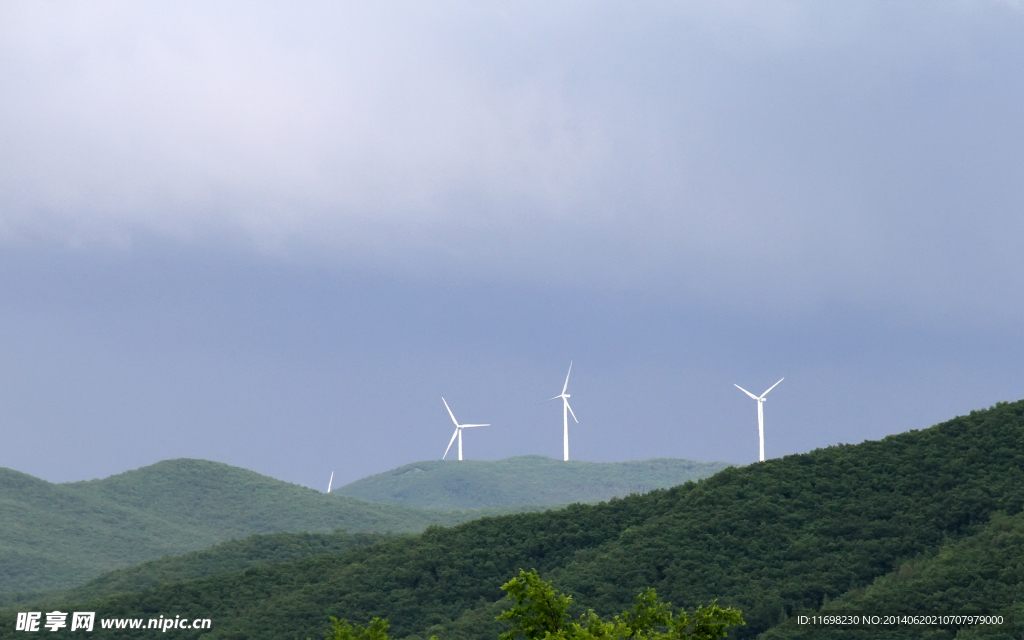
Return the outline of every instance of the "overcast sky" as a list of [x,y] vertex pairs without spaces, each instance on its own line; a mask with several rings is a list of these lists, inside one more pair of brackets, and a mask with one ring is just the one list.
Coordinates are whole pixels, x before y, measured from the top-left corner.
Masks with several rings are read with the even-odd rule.
[[465,434],[465,456],[485,460],[525,454],[561,455],[561,407],[540,402],[557,394],[573,360],[571,457],[596,461],[676,457],[747,464],[757,459],[756,404],[731,385],[759,393],[785,375],[766,403],[766,456],[773,457],[920,428],[999,401],[1024,398],[1024,3],[1009,1],[853,2],[716,1],[710,2],[392,2],[386,3],[4,2],[0,8],[0,464],[57,482],[102,477],[176,456],[218,460],[321,489],[332,470],[343,483],[410,462],[441,457],[453,428],[440,400],[445,396],[460,420],[494,425]]

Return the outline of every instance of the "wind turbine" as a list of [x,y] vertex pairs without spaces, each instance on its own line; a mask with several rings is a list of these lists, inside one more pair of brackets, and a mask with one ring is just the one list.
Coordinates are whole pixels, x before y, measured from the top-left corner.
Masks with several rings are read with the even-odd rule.
[[758,424],[760,444],[759,455],[760,453],[760,461],[764,462],[764,448],[763,425],[763,404],[766,400],[767,394],[785,379],[783,377],[773,385],[760,396],[756,396],[738,385],[733,384],[751,398],[758,402]]
[[328,495],[330,493],[333,480],[333,478],[334,472],[332,471],[329,482],[329,485],[327,491]]
[[569,377],[571,373],[572,361],[571,361],[563,389],[561,394],[548,400],[549,401],[561,398],[563,401],[563,461],[569,461],[568,436],[568,425],[567,418],[570,413],[578,425],[578,420],[574,414],[568,402],[570,395],[566,393]]
[[444,398],[442,397],[443,402],[456,427],[455,431],[442,459],[446,459],[445,458],[456,438],[458,438],[458,460],[463,460],[462,441],[462,430],[466,428],[492,426],[489,424],[464,424],[460,425],[455,418],[450,408]]

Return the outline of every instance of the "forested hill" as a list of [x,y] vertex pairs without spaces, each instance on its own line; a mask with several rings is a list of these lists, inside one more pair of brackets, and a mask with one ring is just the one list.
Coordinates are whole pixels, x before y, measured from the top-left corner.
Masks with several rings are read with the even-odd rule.
[[[97,616],[164,614],[213,619],[215,628],[203,638],[265,638],[324,637],[328,614],[364,623],[375,615],[390,618],[395,636],[426,639],[432,632],[445,639],[495,638],[498,628],[492,620],[502,594],[498,587],[520,568],[535,568],[580,603],[604,615],[620,612],[646,586],[656,587],[661,597],[687,609],[711,599],[742,609],[747,623],[729,637],[752,638],[766,630],[787,638],[786,616],[859,597],[891,597],[897,602],[926,602],[939,591],[954,610],[975,596],[970,584],[984,585],[985,607],[1013,607],[1019,596],[1019,516],[1024,500],[1024,401],[978,411],[933,427],[854,445],[844,445],[725,470],[706,480],[596,505],[575,505],[564,510],[480,519],[448,529],[434,526],[419,536],[393,540],[339,554],[310,557],[291,563],[258,567],[91,602],[67,602],[61,610],[97,611]],[[970,561],[986,557],[989,546],[994,556],[1012,563],[1010,572]],[[0,615],[0,637],[16,637],[13,614]],[[189,631],[177,631],[178,637],[197,637]],[[929,638],[953,638],[940,632]]]
[[430,509],[468,509],[533,504],[569,504],[579,502],[596,502],[678,485],[710,476],[730,465],[720,462],[701,462],[671,458],[609,463],[555,460],[547,457],[532,455],[493,461],[427,461],[410,464],[384,473],[373,475],[336,489],[337,493],[371,501],[390,502]]
[[169,460],[100,480],[55,484],[9,469],[0,468],[0,593],[71,587],[107,571],[167,555],[207,548],[219,542],[256,533],[287,531],[330,532],[339,528],[354,532],[380,531],[417,532],[432,524],[453,524],[477,517],[483,513],[427,511],[400,505],[373,503],[342,496],[331,495],[224,464],[200,460]]
[[[1019,640],[1024,634],[1024,513],[1009,516],[998,513],[976,533],[943,546],[937,553],[928,553],[900,565],[899,569],[879,579],[864,589],[854,589],[823,606],[819,613],[826,615],[847,615],[883,612],[915,612],[953,614],[1001,614],[1007,620],[1013,617],[1015,623],[1011,629],[962,630],[956,640],[980,639],[991,640]],[[766,633],[761,640],[854,640],[881,637],[877,629],[822,630],[802,628],[791,619],[788,623],[777,626]],[[917,640],[923,637],[940,640],[954,634],[926,636],[920,628],[889,628],[883,637],[893,639]]]
[[187,580],[259,566],[291,561],[315,555],[333,554],[378,543],[403,535],[373,532],[352,534],[342,531],[330,533],[292,533],[256,534],[240,540],[234,539],[216,545],[210,548],[174,556],[168,556],[108,572],[79,586],[60,591],[13,594],[0,594],[0,608],[25,603],[58,605],[69,600],[84,601],[121,593],[141,591],[167,583]]

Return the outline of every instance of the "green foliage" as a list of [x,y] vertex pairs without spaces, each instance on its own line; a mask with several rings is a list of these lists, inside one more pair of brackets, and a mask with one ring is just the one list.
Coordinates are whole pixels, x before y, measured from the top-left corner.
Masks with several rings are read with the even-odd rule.
[[505,620],[513,623],[512,629],[502,634],[499,640],[516,640],[520,634],[531,640],[540,640],[549,636],[562,637],[569,624],[568,617],[568,610],[572,600],[570,596],[557,592],[551,584],[542,580],[535,570],[528,572],[520,569],[519,576],[510,580],[500,588],[507,593],[507,597],[515,601],[515,605],[498,616],[498,620]]
[[532,504],[563,505],[580,502],[592,503],[678,485],[710,476],[730,465],[719,462],[699,462],[677,459],[660,459],[607,463],[559,460],[533,455],[493,461],[427,461],[414,463],[359,480],[335,490],[341,494],[372,501],[396,503],[431,509],[468,509]]
[[[963,416],[932,428],[856,445],[839,446],[723,471],[706,480],[595,505],[574,505],[562,510],[479,519],[450,528],[430,527],[421,535],[384,541],[374,546],[168,584],[141,593],[120,595],[89,603],[67,602],[60,607],[113,615],[152,611],[213,618],[216,626],[203,637],[261,639],[322,636],[325,614],[357,621],[387,616],[396,635],[412,640],[425,640],[430,633],[449,640],[496,637],[503,631],[485,620],[499,613],[505,596],[497,587],[522,567],[534,567],[577,602],[586,602],[602,621],[630,606],[637,593],[651,586],[665,600],[684,603],[717,602],[743,611],[745,626],[730,628],[730,637],[753,638],[776,627],[781,633],[795,612],[817,610],[890,583],[888,598],[905,598],[907,606],[966,607],[977,587],[994,609],[1015,607],[1024,570],[1018,572],[1016,527],[995,514],[1016,518],[1024,505],[1024,402],[1014,402]],[[0,615],[0,638],[16,637],[10,613]],[[178,638],[198,637],[181,631]]]
[[[603,621],[591,610],[582,615],[579,622],[571,621],[568,612],[573,598],[556,590],[552,584],[541,579],[535,570],[528,572],[520,569],[519,574],[501,587],[514,604],[495,618],[511,623],[511,629],[499,635],[499,640],[519,640],[520,635],[529,640],[715,640],[726,637],[728,627],[744,624],[741,613],[735,609],[718,607],[715,602],[698,608],[692,617],[682,610],[678,617],[674,616],[669,605],[658,600],[655,590],[647,589],[638,596],[631,611],[626,611],[607,622]],[[330,616],[332,630],[325,640],[392,640],[387,633],[389,626],[387,619],[374,617],[366,627],[351,624],[346,620]],[[479,633],[474,637],[486,637]]]
[[726,637],[728,628],[744,624],[740,611],[732,608],[722,608],[714,601],[697,609],[692,616],[681,610],[677,618],[672,612],[670,605],[659,600],[654,589],[648,588],[638,595],[631,609],[605,622],[591,610],[582,615],[577,623],[567,615],[573,598],[557,591],[551,583],[542,580],[535,570],[528,572],[520,569],[519,575],[500,587],[515,604],[499,615],[498,619],[510,622],[512,627],[500,636],[500,640],[518,640],[521,635],[529,640],[610,640],[625,639],[648,640],[674,640],[678,639],[713,640]]
[[354,532],[377,531],[418,532],[432,524],[451,525],[495,512],[469,511],[450,512],[428,511],[400,505],[373,503],[333,494],[329,495],[222,463],[178,458],[100,480],[55,484],[0,467],[0,585],[0,594],[66,588],[78,585],[107,571],[169,555],[185,553],[257,533],[304,531],[327,533],[341,528]]
[[331,616],[332,630],[325,640],[391,640],[387,633],[389,625],[386,619],[376,617],[371,620],[368,626],[351,625],[346,619],[339,619]]
[[[820,613],[830,615],[856,612],[992,614],[996,613],[1011,616],[1024,626],[1021,605],[1024,601],[1024,513],[1009,516],[997,511],[986,526],[974,535],[944,545],[935,553],[908,560],[887,575],[878,578],[865,588],[853,590],[821,607]],[[870,637],[870,631],[857,629],[841,630],[800,629],[791,623],[770,630],[763,636],[767,640],[783,640]],[[935,639],[974,637],[983,630],[950,628],[931,630]],[[918,638],[921,629],[891,629],[888,638]],[[1022,630],[989,630],[979,637],[996,638],[1002,633],[1020,639]]]

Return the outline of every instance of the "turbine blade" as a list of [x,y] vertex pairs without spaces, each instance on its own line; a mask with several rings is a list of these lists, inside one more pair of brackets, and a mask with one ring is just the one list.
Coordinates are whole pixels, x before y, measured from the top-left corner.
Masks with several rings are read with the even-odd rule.
[[452,420],[456,427],[460,426],[446,402],[444,398],[442,396],[442,400],[444,403]]
[[565,400],[565,404],[566,408],[568,408],[569,412],[572,416],[578,425],[578,420],[574,414],[567,400]]
[[738,385],[734,384],[734,386],[735,386],[742,391],[751,398],[756,400],[760,400],[761,399]]
[[553,400],[563,398],[561,397],[563,396],[559,395],[542,402],[541,404],[552,401]]
[[468,424],[460,425],[460,428],[464,428],[479,427],[491,426],[491,424],[487,423],[489,424]]
[[448,447],[447,447],[442,459],[444,460],[452,445],[454,443],[457,436],[459,432],[459,428],[457,427],[450,442],[449,443]]
[[566,392],[570,374],[571,374],[572,362],[571,360],[570,365],[562,392],[563,395]]
[[783,378],[782,378],[773,385],[761,395],[759,399],[763,399],[766,395],[780,383],[785,379]]

